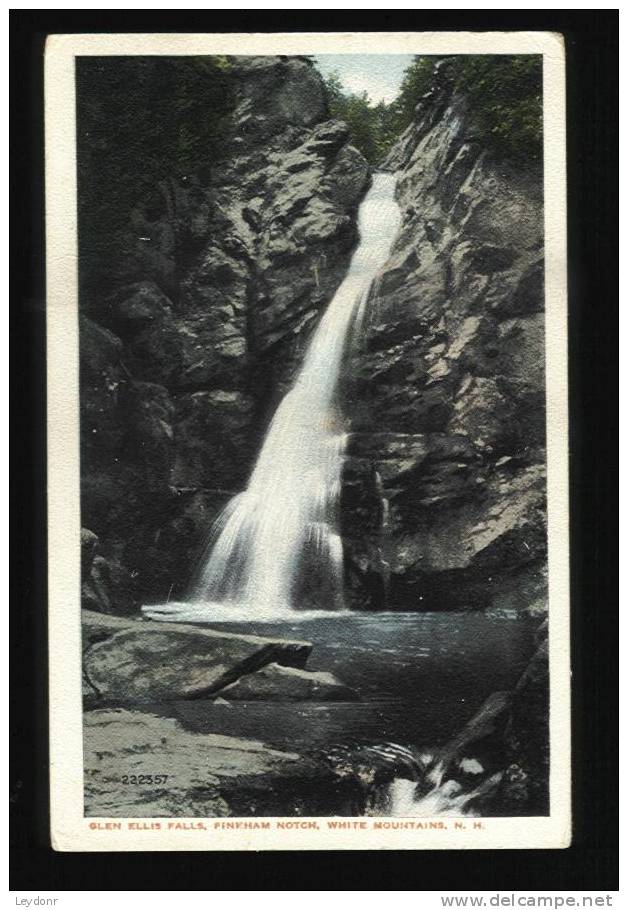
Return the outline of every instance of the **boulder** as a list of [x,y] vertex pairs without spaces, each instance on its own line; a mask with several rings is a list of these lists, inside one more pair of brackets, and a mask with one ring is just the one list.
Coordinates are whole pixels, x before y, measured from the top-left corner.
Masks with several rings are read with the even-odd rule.
[[344,684],[332,673],[320,671],[315,672],[271,663],[253,673],[241,677],[233,684],[221,690],[221,697],[230,700],[255,701],[352,701],[357,699],[356,692]]
[[172,303],[154,281],[148,280],[124,286],[115,292],[106,303],[108,313],[101,318],[107,320],[120,337],[126,339],[151,326],[160,323],[172,313]]
[[311,650],[308,642],[278,640],[216,631],[198,626],[107,617],[83,610],[84,641],[83,668],[85,678],[102,704],[134,704],[207,697],[220,691],[239,678],[271,663],[302,668]]

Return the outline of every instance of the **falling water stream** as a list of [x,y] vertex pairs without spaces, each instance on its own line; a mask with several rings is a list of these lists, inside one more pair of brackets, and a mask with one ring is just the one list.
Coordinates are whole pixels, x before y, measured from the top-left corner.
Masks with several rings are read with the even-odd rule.
[[358,215],[359,241],[346,275],[327,308],[313,336],[296,380],[277,408],[246,490],[231,499],[212,529],[208,551],[193,582],[188,605],[170,605],[166,608],[150,608],[153,616],[181,614],[182,609],[189,618],[236,616],[270,620],[291,614],[294,609],[342,609],[343,552],[337,517],[342,465],[347,437],[344,417],[338,405],[338,388],[343,360],[360,327],[372,283],[387,260],[400,224],[400,212],[394,198],[395,176],[383,173],[374,175],[372,185],[362,203]]

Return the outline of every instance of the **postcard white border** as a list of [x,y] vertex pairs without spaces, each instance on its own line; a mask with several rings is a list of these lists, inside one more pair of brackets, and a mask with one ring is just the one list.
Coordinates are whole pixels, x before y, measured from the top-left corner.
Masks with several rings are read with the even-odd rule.
[[[54,849],[65,851],[272,850],[558,848],[570,845],[571,829],[570,680],[569,629],[567,303],[565,101],[564,47],[562,35],[541,32],[373,33],[338,34],[151,34],[63,35],[48,37],[45,60],[47,297],[49,637],[51,834]],[[83,817],[83,776],[81,675],[77,227],[74,57],[84,55],[346,54],[375,52],[382,54],[542,54],[544,78],[544,200],[545,204],[549,587],[550,609],[550,816],[539,818],[486,818],[454,830],[453,818],[445,831],[378,830],[373,825],[382,819],[355,818],[365,827],[341,831],[326,829],[327,819],[317,819],[320,828],[288,831],[277,828],[278,819],[262,819],[272,823],[269,830],[228,831],[213,827],[217,819],[205,819],[207,830],[167,830],[168,822],[199,822],[195,819],[146,819],[163,823],[161,831],[127,829],[139,819],[96,819]],[[122,822],[122,830],[94,829],[94,823]]]

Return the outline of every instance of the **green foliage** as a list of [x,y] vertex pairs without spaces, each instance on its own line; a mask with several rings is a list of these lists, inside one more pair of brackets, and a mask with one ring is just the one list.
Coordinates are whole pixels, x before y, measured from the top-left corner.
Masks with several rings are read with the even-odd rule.
[[398,97],[391,103],[380,102],[374,106],[366,92],[357,95],[344,92],[341,81],[337,73],[330,74],[325,80],[331,116],[345,121],[351,130],[353,143],[371,164],[377,165],[384,159],[400,134],[410,124],[417,102],[429,86],[435,58],[417,56],[405,73]]
[[404,131],[412,121],[416,106],[423,95],[429,90],[432,79],[435,64],[440,58],[416,55],[413,61],[405,71],[398,97],[390,104],[391,128],[396,131],[397,135]]
[[[542,150],[542,80],[541,57],[529,55],[463,55],[448,58],[448,66],[456,91],[467,99],[471,124],[477,138],[498,158],[532,160],[540,158]],[[413,120],[416,106],[431,87],[435,66],[442,57],[416,55],[405,73],[398,96],[389,104],[382,102],[373,106],[366,93],[355,95],[344,93],[339,76],[334,72],[326,80],[331,116],[345,120],[351,129],[353,141],[370,163],[376,165],[383,160],[399,136]]]
[[481,56],[468,56],[457,58],[455,64],[455,86],[468,100],[470,113],[478,135],[498,157],[513,159],[537,160],[542,155],[542,57],[535,55]]
[[156,187],[162,179],[207,174],[217,155],[227,127],[232,103],[230,64],[225,57],[78,57],[77,62],[77,135],[79,202],[79,235],[82,275],[94,281],[105,280],[124,248],[131,210],[140,202],[156,198]]
[[345,94],[338,74],[333,72],[325,79],[330,115],[334,118],[346,122],[350,129],[353,143],[370,163],[375,164],[379,159],[381,153],[380,144],[380,126],[377,108],[373,107],[366,92],[358,94]]

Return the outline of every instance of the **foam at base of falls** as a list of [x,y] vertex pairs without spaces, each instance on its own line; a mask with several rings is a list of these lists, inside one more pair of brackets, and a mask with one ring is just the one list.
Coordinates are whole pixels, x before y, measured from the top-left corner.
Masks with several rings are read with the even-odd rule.
[[[141,609],[142,615],[147,619],[166,622],[225,623],[251,622],[251,605],[248,601],[243,603],[207,602],[196,601],[188,602],[172,602],[165,604],[144,605]],[[292,622],[319,619],[324,616],[326,620],[343,619],[356,614],[348,610],[329,611],[325,610],[295,610],[288,605],[274,607],[269,611],[264,611],[263,605],[258,605],[254,612],[256,623],[276,623],[286,619]]]
[[475,806],[478,800],[485,798],[497,788],[502,778],[502,773],[497,773],[485,779],[477,786],[465,790],[461,783],[453,778],[443,782],[439,779],[427,793],[419,795],[416,780],[398,777],[388,784],[383,803],[374,814],[390,817],[407,818],[458,817],[476,817],[481,814]]
[[377,173],[358,213],[360,239],[345,277],[326,310],[312,338],[296,381],[277,408],[246,490],[231,501],[213,526],[209,548],[191,587],[191,611],[231,616],[243,608],[248,619],[280,618],[302,608],[339,610],[343,608],[343,552],[338,527],[338,505],[341,475],[347,439],[345,421],[336,401],[343,361],[355,332],[360,330],[371,285],[388,258],[400,223],[400,211],[394,199],[395,176]]

